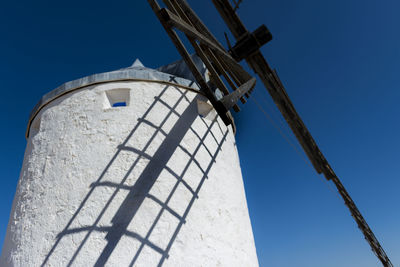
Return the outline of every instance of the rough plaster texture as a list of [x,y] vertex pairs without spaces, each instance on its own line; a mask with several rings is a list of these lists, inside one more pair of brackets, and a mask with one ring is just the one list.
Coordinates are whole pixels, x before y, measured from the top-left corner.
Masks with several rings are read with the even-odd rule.
[[[198,266],[258,266],[235,140],[231,130],[212,112],[207,116],[200,116],[198,106],[204,106],[203,99],[199,94],[175,87],[147,82],[113,82],[89,86],[66,94],[46,105],[36,116],[32,122],[23,164],[0,262],[0,266]],[[111,107],[113,89],[120,101],[122,91],[129,91],[128,107]]]

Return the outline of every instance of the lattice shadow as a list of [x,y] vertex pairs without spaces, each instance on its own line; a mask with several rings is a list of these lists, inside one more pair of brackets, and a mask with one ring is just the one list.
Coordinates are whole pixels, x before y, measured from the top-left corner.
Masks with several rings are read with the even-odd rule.
[[[68,236],[84,232],[84,237],[80,242],[71,258],[69,259],[68,266],[72,265],[91,235],[95,232],[105,233],[106,244],[96,261],[95,266],[104,266],[107,262],[122,237],[132,238],[140,243],[136,250],[132,252],[132,259],[129,266],[134,266],[144,249],[150,248],[160,256],[157,266],[161,266],[168,257],[170,250],[194,203],[205,180],[219,153],[228,133],[228,129],[223,130],[216,117],[211,121],[200,118],[206,129],[200,133],[193,129],[192,124],[199,116],[197,112],[197,100],[201,96],[196,96],[193,100],[189,100],[185,91],[175,88],[181,95],[174,105],[168,104],[161,98],[170,86],[166,86],[157,97],[126,138],[117,148],[116,152],[97,180],[91,184],[89,191],[63,230],[59,233],[55,242],[42,264],[42,267],[46,265],[62,240]],[[103,208],[92,224],[73,228],[74,222],[85,207],[94,191],[100,188],[107,188],[113,191]],[[145,201],[151,201],[161,207],[144,235],[128,229],[128,228],[140,208]],[[119,182],[104,181],[105,175],[114,163],[123,152],[129,152],[138,155],[132,163],[129,169]],[[166,245],[162,246],[151,240],[151,235],[157,227],[164,214],[176,217],[177,224]],[[175,182],[166,198],[161,199],[150,192],[152,188],[159,178],[163,171],[175,178]],[[191,194],[183,213],[170,207],[171,200],[181,185]],[[136,148],[129,144],[129,140],[144,126],[153,128],[154,132],[143,148]],[[111,226],[102,226],[98,224],[110,207],[112,202],[119,192],[126,192],[126,196],[111,219]],[[168,112],[158,127],[146,118],[158,103],[168,108]],[[187,160],[183,165],[183,170],[179,172],[168,166],[168,162],[178,148],[187,155]],[[192,163],[202,172],[196,185],[190,184],[184,179]],[[198,144],[190,151],[181,144],[182,139],[190,130],[198,140]],[[127,180],[143,158],[148,162],[133,185],[127,185]],[[152,155],[146,152],[158,134],[164,135],[164,140]],[[169,132],[164,131],[163,127],[172,114],[177,115],[178,119]],[[196,156],[203,147],[210,158],[209,162],[198,162]],[[186,101],[189,105],[181,115],[175,110],[182,101]],[[216,149],[207,147],[204,142],[207,137],[212,138]],[[212,132],[215,127],[219,133]]]

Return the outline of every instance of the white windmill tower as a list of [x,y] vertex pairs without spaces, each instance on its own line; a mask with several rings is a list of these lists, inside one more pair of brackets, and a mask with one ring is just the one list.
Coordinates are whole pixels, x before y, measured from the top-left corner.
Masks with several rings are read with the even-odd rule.
[[[352,199],[320,150],[292,103],[276,71],[270,67],[259,48],[273,38],[264,24],[253,32],[248,31],[235,12],[241,1],[234,1],[235,7],[227,0],[211,0],[237,41],[233,47],[227,38],[229,51],[224,48],[195,14],[185,0],[162,0],[167,7],[162,9],[156,0],[147,0],[185,62],[179,62],[154,70],[145,68],[138,61],[130,68],[95,75],[67,83],[46,95],[33,111],[28,128],[28,143],[19,184],[14,202],[1,262],[6,266],[68,265],[125,266],[258,266],[234,136],[235,128],[230,110],[240,111],[238,99],[244,104],[254,88],[256,79],[246,72],[239,63],[244,60],[259,77],[293,132],[318,174],[323,174],[328,181],[332,181],[372,250],[385,267],[393,265]],[[176,31],[181,31],[196,53],[196,57],[191,57]]]
[[[27,146],[17,191],[15,196],[0,266],[219,266],[258,266],[233,129],[225,125],[198,89],[184,63],[177,62],[156,70],[146,68],[137,60],[130,68],[94,75],[66,83],[45,95],[32,112],[27,131]],[[199,69],[205,70],[200,60],[194,57]]]

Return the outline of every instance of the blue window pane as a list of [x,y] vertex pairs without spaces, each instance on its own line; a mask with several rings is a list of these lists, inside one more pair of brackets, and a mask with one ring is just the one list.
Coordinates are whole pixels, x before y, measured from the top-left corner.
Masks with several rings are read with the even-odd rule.
[[114,103],[112,107],[119,107],[126,106],[126,102],[118,102]]

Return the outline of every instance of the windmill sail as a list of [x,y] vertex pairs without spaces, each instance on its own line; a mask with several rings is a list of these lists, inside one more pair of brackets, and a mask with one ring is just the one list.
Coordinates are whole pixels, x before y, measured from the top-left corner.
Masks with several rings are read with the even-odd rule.
[[[247,30],[235,12],[240,1],[233,7],[228,0],[211,0],[237,41],[233,48],[230,44],[228,53],[224,48],[210,32],[190,7],[185,0],[163,0],[168,9],[160,7],[155,0],[148,0],[154,11],[196,79],[201,88],[226,124],[233,124],[232,117],[228,110],[232,107],[236,112],[241,109],[235,104],[238,99],[245,103],[244,95],[248,98],[256,81],[237,63],[244,59],[253,71],[258,75],[305,152],[318,174],[323,174],[327,180],[332,180],[345,203],[372,250],[384,266],[393,266],[382,247],[348,193],[322,153],[292,103],[276,71],[271,68],[260,51],[261,46],[271,40],[272,36],[264,24],[252,33]],[[196,52],[210,71],[212,84],[206,83],[196,68],[182,42],[175,31],[175,29],[182,31],[186,36]],[[225,96],[221,99],[217,99],[213,91],[215,86],[222,90]],[[224,77],[233,90],[231,94],[220,77]]]
[[[240,66],[240,65],[225,49],[209,31],[185,1],[167,0],[163,1],[168,8],[161,8],[156,0],[147,0],[182,57],[185,61],[200,87],[223,120],[225,124],[234,126],[233,122],[233,118],[228,109],[232,108],[237,112],[241,110],[236,103],[236,99],[240,99],[242,103],[246,102],[244,96],[248,97],[255,85],[255,79]],[[194,63],[190,55],[176,31],[177,30],[181,31],[185,36],[205,65],[210,73],[210,82],[206,82]],[[221,90],[224,96],[223,100],[217,99],[214,88]],[[222,82],[221,76],[225,79],[235,94],[232,95],[223,81]],[[234,99],[235,103],[231,104]]]

